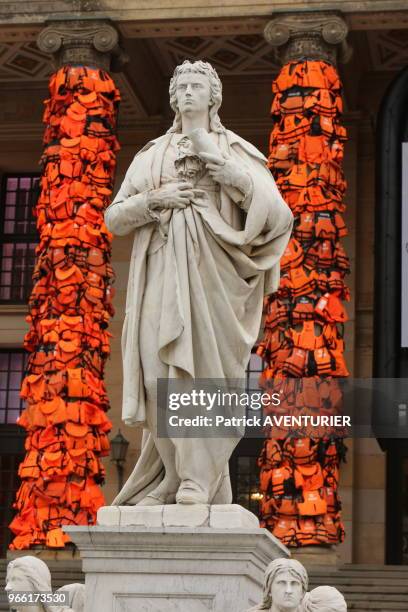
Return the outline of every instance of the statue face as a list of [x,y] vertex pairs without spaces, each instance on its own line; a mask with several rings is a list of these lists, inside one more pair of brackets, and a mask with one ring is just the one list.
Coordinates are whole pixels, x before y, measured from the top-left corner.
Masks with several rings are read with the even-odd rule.
[[209,109],[210,105],[211,95],[210,82],[206,75],[198,73],[187,73],[178,75],[176,87],[176,94],[177,104],[181,114],[201,114]]
[[292,575],[287,571],[280,571],[277,575],[272,584],[271,591],[271,595],[274,607],[281,612],[296,610],[300,603],[303,597],[303,591],[302,584]]
[[11,568],[7,573],[6,585],[5,590],[8,591],[32,591],[32,584],[21,568]]
[[[6,583],[5,588],[6,592],[29,592],[33,591],[33,586],[28,577],[21,568],[9,568],[7,572]],[[12,612],[23,612],[27,608],[19,607],[18,608],[18,604],[10,604],[10,608]],[[33,606],[35,607],[30,607],[30,611],[35,612],[39,610],[38,606]]]

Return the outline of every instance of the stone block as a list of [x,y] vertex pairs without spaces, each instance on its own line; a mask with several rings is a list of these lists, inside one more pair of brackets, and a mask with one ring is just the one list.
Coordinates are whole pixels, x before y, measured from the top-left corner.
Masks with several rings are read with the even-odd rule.
[[120,506],[120,523],[121,527],[126,526],[162,527],[163,523],[163,506]]
[[97,516],[97,523],[102,525],[109,526],[120,526],[120,508],[117,506],[103,506],[98,509]]
[[[264,528],[248,528],[172,527],[98,526],[68,526],[64,528],[79,549],[85,574],[86,612],[100,612],[104,610],[119,612],[209,612],[243,611],[261,601],[264,569],[275,557],[289,557],[289,551]],[[195,521],[208,519],[208,506],[194,508],[185,506],[195,515]],[[180,520],[181,515],[174,514],[174,506],[170,515],[172,521]],[[109,517],[109,512],[102,512],[101,517]],[[145,507],[144,511],[149,514],[152,508]]]
[[251,529],[259,527],[259,520],[255,515],[238,504],[224,505],[206,505],[202,504],[192,505],[174,504],[170,505],[150,506],[107,506],[99,508],[97,516],[97,525],[109,527],[114,526],[120,527],[125,526],[165,527],[210,527],[216,529]]
[[184,505],[180,504],[172,504],[163,506],[163,527],[204,527],[209,525],[210,510],[210,506],[205,504]]
[[230,505],[212,505],[210,509],[209,526],[213,528],[231,529],[232,528],[255,528],[259,527],[259,520],[254,514],[237,504]]

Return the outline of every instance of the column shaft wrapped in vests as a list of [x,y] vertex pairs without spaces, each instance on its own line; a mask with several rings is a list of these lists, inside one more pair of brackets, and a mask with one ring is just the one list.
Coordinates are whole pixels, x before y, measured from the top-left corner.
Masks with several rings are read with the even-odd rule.
[[[342,108],[342,88],[336,68],[330,62],[305,59],[286,63],[273,83],[274,97],[272,107],[273,128],[270,137],[269,165],[282,195],[296,217],[292,236],[281,262],[281,279],[278,291],[267,298],[265,305],[265,335],[257,350],[267,364],[261,376],[261,385],[268,388],[273,379],[291,379],[294,391],[285,398],[285,410],[303,414],[335,413],[341,394],[335,378],[348,376],[344,355],[343,333],[347,315],[342,303],[350,297],[344,279],[349,270],[349,261],[340,240],[348,233],[342,217],[345,210],[344,195],[346,186],[342,165],[346,131],[341,122]],[[335,544],[344,541],[344,532],[340,512],[341,506],[338,494],[339,464],[345,453],[344,441],[314,432],[314,437],[270,439],[266,440],[260,457],[261,523],[272,531],[286,546],[297,547],[313,544]]]
[[105,503],[100,488],[105,474],[100,457],[109,454],[108,433],[112,427],[106,413],[109,407],[104,381],[104,366],[110,351],[110,334],[107,330],[109,319],[114,313],[112,305],[114,276],[110,263],[112,237],[104,223],[104,211],[111,199],[116,161],[115,156],[119,146],[115,135],[119,93],[107,71],[83,66],[65,65],[51,77],[44,115],[45,129],[42,165],[41,193],[34,212],[40,239],[36,252],[33,290],[29,300],[28,331],[23,344],[30,354],[20,393],[27,403],[18,423],[27,430],[25,457],[18,470],[22,480],[14,505],[18,513],[9,526],[15,535],[11,549],[25,549],[37,545],[62,548],[69,539],[61,530],[61,524],[87,525],[95,523],[97,509]]

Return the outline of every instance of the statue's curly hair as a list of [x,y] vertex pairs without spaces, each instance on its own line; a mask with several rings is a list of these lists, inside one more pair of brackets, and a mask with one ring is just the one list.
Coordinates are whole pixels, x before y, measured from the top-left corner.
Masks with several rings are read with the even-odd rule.
[[210,127],[211,131],[222,133],[225,129],[221,122],[218,113],[222,100],[222,83],[215,69],[208,62],[200,61],[191,62],[187,60],[176,67],[170,82],[169,90],[170,100],[170,105],[175,113],[175,116],[172,127],[168,130],[168,133],[177,132],[181,132],[181,114],[178,107],[176,93],[178,75],[189,73],[199,73],[207,76],[209,80],[211,97],[210,102],[209,113]]

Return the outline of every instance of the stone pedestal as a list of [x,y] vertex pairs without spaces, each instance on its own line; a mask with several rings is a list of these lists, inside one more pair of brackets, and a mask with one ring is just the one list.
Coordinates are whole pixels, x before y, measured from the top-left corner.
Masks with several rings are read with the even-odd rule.
[[312,567],[322,567],[326,568],[328,567],[335,568],[339,563],[339,556],[335,546],[306,546],[297,549],[293,549],[292,552],[291,557],[297,560],[301,563],[308,569]]
[[239,506],[172,505],[151,507],[105,507],[98,512],[98,525],[86,527],[69,526],[64,528],[79,549],[86,578],[86,608],[87,612],[174,612],[243,612],[261,600],[263,576],[266,565],[275,558],[289,556],[288,550],[265,529],[260,529],[255,516]]

